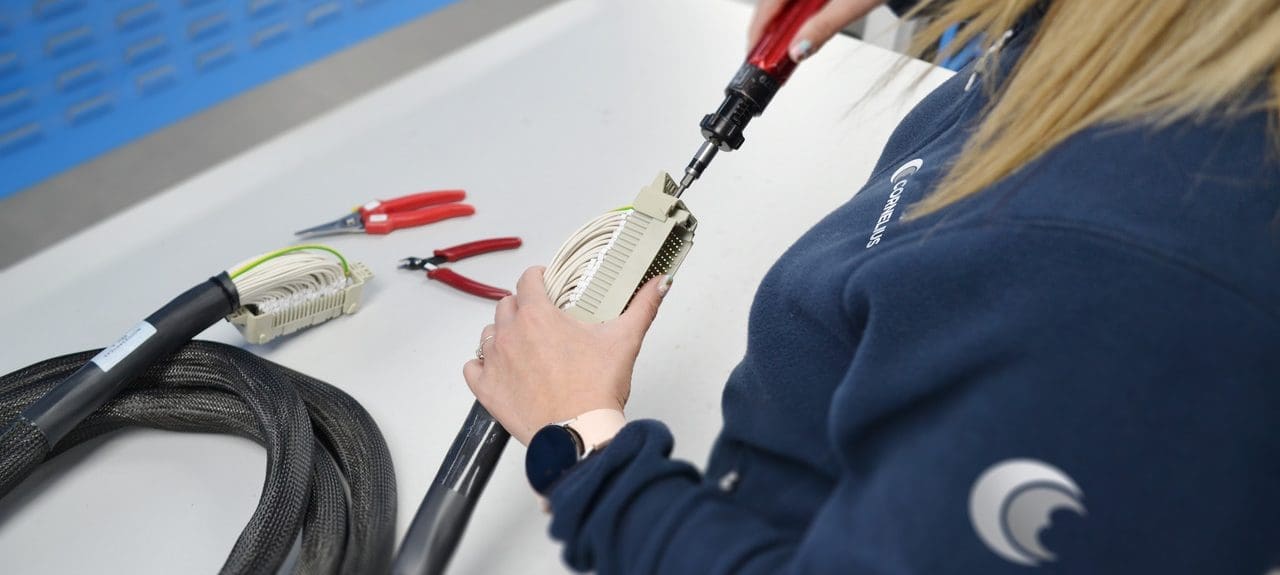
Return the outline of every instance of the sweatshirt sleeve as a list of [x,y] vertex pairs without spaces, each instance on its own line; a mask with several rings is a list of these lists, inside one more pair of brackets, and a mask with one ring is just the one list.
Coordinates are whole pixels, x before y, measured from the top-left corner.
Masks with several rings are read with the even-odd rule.
[[[673,439],[662,424],[644,420],[627,425],[610,446],[568,475],[552,494],[552,536],[564,542],[568,565],[607,575],[625,573],[1024,573],[1027,566],[1049,564],[1066,572],[1263,573],[1280,563],[1280,444],[1270,423],[1280,407],[1277,321],[1221,280],[1182,261],[1105,233],[1032,222],[904,236],[852,271],[844,296],[850,316],[865,318],[861,342],[826,415],[842,472],[836,487],[800,538],[783,532],[734,502],[734,496],[769,497],[767,492],[724,494],[704,483],[691,465],[668,458]],[[992,488],[979,488],[979,478],[1012,463],[1020,470]]]
[[719,491],[702,484],[699,472],[690,463],[668,459],[674,440],[665,426],[657,421],[642,420],[629,423],[606,448],[564,478],[551,494],[553,517],[550,534],[565,543],[564,560],[576,570],[595,570],[602,575],[639,573],[702,574],[726,574],[779,573],[795,545],[769,524],[727,501]]

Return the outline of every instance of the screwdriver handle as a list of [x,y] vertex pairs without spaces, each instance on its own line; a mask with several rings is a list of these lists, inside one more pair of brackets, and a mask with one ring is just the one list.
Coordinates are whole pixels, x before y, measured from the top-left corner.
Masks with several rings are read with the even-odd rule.
[[[789,47],[800,27],[826,4],[827,0],[788,0],[770,21],[758,42],[725,88],[725,98],[717,110],[705,116],[700,124],[703,136],[712,146],[704,146],[710,153],[712,149],[737,150],[745,140],[745,129],[752,119],[761,115],[774,96],[795,69],[796,64],[788,54]],[[703,154],[701,149],[686,171],[686,180],[691,180],[700,175],[714,153]]]
[[810,18],[824,7],[828,0],[787,0],[766,26],[760,38],[725,88],[723,101],[713,113],[705,115],[699,125],[704,141],[691,160],[674,195],[678,197],[703,173],[718,152],[739,149],[745,141],[745,130],[752,119],[761,115],[783,84],[789,79],[797,63],[790,58],[789,49],[798,31]]
[[828,0],[789,0],[769,22],[757,43],[747,56],[747,63],[761,70],[776,82],[779,86],[787,80],[796,67],[796,62],[789,57],[789,49],[800,27],[822,8]]

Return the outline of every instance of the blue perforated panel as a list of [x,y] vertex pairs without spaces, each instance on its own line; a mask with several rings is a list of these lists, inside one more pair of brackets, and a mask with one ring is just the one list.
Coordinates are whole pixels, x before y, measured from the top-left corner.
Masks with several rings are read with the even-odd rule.
[[447,4],[455,0],[0,0],[0,197],[4,197],[109,150],[347,46]]

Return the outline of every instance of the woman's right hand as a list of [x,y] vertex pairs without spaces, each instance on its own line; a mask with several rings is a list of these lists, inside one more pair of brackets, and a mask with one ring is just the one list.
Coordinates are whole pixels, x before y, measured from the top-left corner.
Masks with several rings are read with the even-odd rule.
[[[874,8],[882,4],[885,0],[831,0],[801,27],[793,40],[788,53],[793,60],[799,62],[817,52],[828,40],[845,27],[869,13]],[[748,48],[755,46],[767,24],[788,0],[759,0],[748,31]]]

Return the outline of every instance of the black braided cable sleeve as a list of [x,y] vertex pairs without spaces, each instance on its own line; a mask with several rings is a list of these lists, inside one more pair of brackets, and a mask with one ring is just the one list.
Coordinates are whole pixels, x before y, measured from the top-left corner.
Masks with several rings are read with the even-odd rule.
[[24,419],[19,419],[5,426],[0,434],[0,493],[7,493],[29,475],[34,468],[45,459],[49,451],[43,435],[34,425]]
[[[393,469],[387,445],[372,418],[355,400],[333,386],[268,361],[233,346],[194,340],[135,379],[116,397],[86,419],[50,451],[38,430],[12,429],[0,436],[0,498],[5,495],[42,460],[55,456],[80,443],[124,427],[139,426],[178,431],[226,433],[253,439],[264,446],[268,455],[267,474],[258,507],[246,525],[221,570],[223,574],[277,573],[300,532],[302,548],[296,571],[300,573],[378,574],[388,572],[394,543],[396,497]],[[16,417],[22,409],[95,355],[90,351],[50,359],[0,377],[0,420],[22,424]]]

